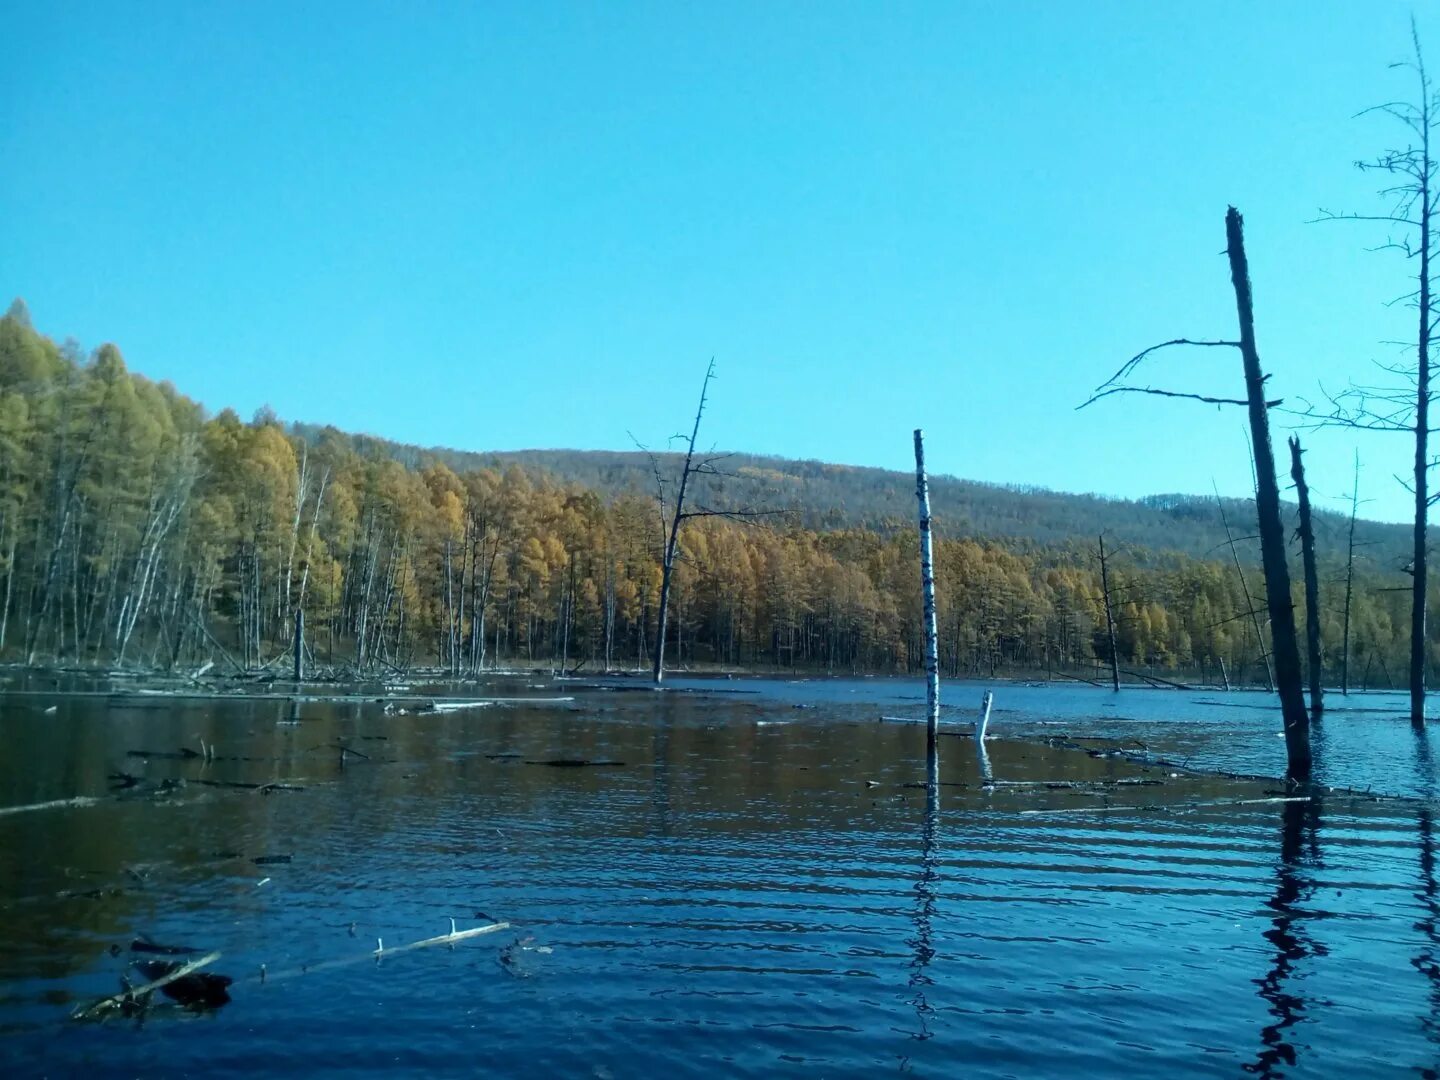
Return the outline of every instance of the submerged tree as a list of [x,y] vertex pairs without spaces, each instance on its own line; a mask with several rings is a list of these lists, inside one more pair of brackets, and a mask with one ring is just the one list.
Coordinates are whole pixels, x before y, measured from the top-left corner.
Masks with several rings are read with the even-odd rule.
[[[1294,613],[1268,413],[1280,401],[1265,399],[1265,383],[1268,377],[1262,372],[1254,334],[1253,301],[1240,212],[1232,206],[1226,213],[1227,252],[1240,332],[1239,340],[1201,340],[1177,338],[1146,349],[1127,362],[1080,407],[1118,393],[1139,393],[1247,407],[1255,464],[1257,518],[1270,619],[1276,682],[1280,697],[1287,754],[1287,775],[1296,782],[1308,781],[1312,767],[1309,736],[1309,718],[1305,708]],[[1231,347],[1241,351],[1247,395],[1243,400],[1127,384],[1127,380],[1143,360],[1155,351],[1178,346]]]

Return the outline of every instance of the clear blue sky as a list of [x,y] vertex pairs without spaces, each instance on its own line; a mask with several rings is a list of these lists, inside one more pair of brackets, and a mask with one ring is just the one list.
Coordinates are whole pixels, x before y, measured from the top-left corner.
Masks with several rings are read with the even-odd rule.
[[[1384,304],[1407,289],[1405,261],[1364,250],[1384,238],[1371,226],[1306,224],[1319,206],[1375,210],[1374,183],[1350,164],[1391,144],[1399,133],[1357,110],[1413,91],[1409,77],[1386,66],[1407,56],[1410,5],[1384,2],[550,4],[170,3],[8,4],[0,64],[0,304],[24,295],[39,329],[92,346],[113,339],[134,369],[173,382],[212,409],[272,405],[282,417],[461,449],[628,448],[627,430],[656,443],[687,424],[707,357],[721,372],[701,439],[730,448],[908,469],[912,427],[927,428],[932,469],[975,479],[1125,495],[1248,490],[1244,412],[1142,398],[1073,409],[1132,352],[1175,335],[1233,337],[1234,311],[1223,254],[1223,211],[1233,201],[1247,216],[1261,353],[1277,392],[1293,400],[1398,356],[1379,342],[1411,333],[1411,314]],[[1233,396],[1242,390],[1238,357],[1210,349],[1156,359],[1156,384]],[[1371,516],[1405,519],[1403,437],[1361,439]],[[1324,499],[1349,493],[1353,437],[1310,435],[1312,483]],[[1440,5],[1412,5],[1440,69]]]

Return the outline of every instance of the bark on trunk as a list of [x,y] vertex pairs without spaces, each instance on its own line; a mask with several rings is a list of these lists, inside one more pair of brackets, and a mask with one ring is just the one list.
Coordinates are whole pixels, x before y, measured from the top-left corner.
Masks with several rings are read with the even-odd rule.
[[1265,385],[1255,342],[1252,293],[1244,244],[1242,216],[1231,206],[1226,216],[1227,250],[1236,300],[1256,473],[1256,506],[1266,584],[1276,681],[1281,701],[1289,778],[1297,782],[1309,781],[1312,767],[1309,734],[1309,720],[1305,707],[1286,552],[1274,458],[1269,429]]

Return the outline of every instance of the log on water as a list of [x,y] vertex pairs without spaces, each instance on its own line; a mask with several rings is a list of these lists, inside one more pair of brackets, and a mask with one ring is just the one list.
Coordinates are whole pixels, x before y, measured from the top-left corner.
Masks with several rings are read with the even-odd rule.
[[155,990],[160,989],[218,960],[221,955],[217,950],[173,969],[158,978],[139,987],[127,988],[120,993],[101,1000],[78,1010],[72,1015],[72,1019],[83,1020],[98,1018],[113,1010],[126,1010],[142,1003],[143,999]]
[[450,933],[406,945],[387,948],[383,946],[383,939],[377,939],[377,946],[375,950],[352,956],[308,965],[276,973],[268,972],[263,966],[257,978],[262,983],[351,966],[361,962],[372,961],[438,945],[452,945],[473,938],[509,929],[509,922],[497,922],[459,932],[455,928],[455,919],[450,919],[452,928]]

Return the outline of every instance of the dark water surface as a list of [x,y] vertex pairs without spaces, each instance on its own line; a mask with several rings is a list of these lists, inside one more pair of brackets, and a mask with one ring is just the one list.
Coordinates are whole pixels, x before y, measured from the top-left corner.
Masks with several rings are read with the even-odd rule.
[[[1048,745],[1033,735],[1108,736],[1207,768],[1278,772],[1278,716],[1259,695],[1233,695],[1240,707],[1201,705],[1211,694],[999,688],[985,785],[972,739],[943,738],[938,795],[927,794],[923,730],[875,718],[914,709],[916,684],[874,680],[788,684],[736,681],[714,695],[597,692],[584,684],[498,685],[494,693],[574,696],[571,702],[499,705],[443,715],[387,715],[379,704],[14,697],[0,701],[0,1057],[11,1074],[407,1073],[582,1076],[805,1076],[1426,1075],[1440,1063],[1440,889],[1430,749],[1397,720],[1394,699],[1359,698],[1327,720],[1319,757],[1327,784],[1418,797],[1379,799],[1338,789],[1310,802],[1283,802],[1280,784],[1197,775]],[[74,1007],[116,991],[135,935],[222,952],[212,970],[234,977],[231,1004],[201,1015],[158,1006],[143,1018],[74,1023]],[[453,917],[462,929],[504,919],[512,930],[376,960],[366,954],[447,932]],[[118,769],[143,778],[146,794],[113,797],[105,777]],[[203,737],[218,760],[130,756],[128,751],[198,749]],[[304,784],[268,795],[196,782]],[[614,762],[585,768],[530,763],[557,759]],[[979,688],[946,686],[955,702],[979,697]],[[80,796],[91,803],[15,809]],[[157,796],[155,782],[188,781]]]

